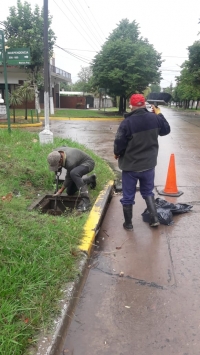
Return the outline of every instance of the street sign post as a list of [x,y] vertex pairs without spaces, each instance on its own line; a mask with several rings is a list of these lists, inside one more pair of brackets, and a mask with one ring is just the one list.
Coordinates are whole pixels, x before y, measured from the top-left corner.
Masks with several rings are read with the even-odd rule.
[[10,48],[6,50],[6,55],[7,65],[29,65],[31,64],[30,55],[30,49],[28,48]]
[[15,66],[16,65],[22,65],[26,66],[31,64],[30,53],[30,48],[8,48],[5,52],[4,33],[1,29],[0,31],[0,65],[3,65],[4,69],[5,90],[6,106],[8,125],[8,131],[11,132],[10,123],[10,116],[8,92],[7,69],[7,65]]
[[9,101],[8,87],[7,74],[6,56],[5,48],[4,37],[4,33],[1,29],[0,32],[0,41],[2,49],[1,52],[2,59],[4,70],[5,89],[5,96],[6,106],[7,116],[8,126],[8,130],[9,134],[11,132],[10,119]]

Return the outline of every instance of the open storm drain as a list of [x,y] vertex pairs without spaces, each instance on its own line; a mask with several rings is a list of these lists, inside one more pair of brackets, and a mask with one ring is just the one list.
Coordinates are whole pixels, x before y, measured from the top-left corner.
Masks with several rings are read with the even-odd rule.
[[32,210],[37,210],[43,213],[52,215],[59,216],[65,213],[70,213],[75,209],[76,209],[81,200],[82,199],[78,196],[65,196],[63,195],[58,197],[54,197],[51,195],[45,195],[33,203],[29,208],[30,212]]

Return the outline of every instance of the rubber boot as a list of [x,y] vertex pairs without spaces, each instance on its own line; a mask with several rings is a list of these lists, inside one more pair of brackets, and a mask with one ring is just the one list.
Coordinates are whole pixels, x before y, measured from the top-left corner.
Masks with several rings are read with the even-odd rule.
[[96,175],[94,174],[88,177],[83,178],[84,183],[90,186],[91,189],[95,189],[96,185]]
[[80,192],[81,200],[78,206],[77,205],[77,210],[80,212],[84,212],[88,210],[89,210],[90,206],[91,206],[90,201],[88,190],[88,189],[87,185],[84,185],[80,188]]
[[155,227],[159,225],[161,223],[159,223],[157,211],[155,202],[154,197],[155,196],[149,196],[145,199],[147,207],[150,217],[149,225],[152,227]]
[[124,229],[128,230],[126,231],[131,231],[133,230],[132,219],[132,205],[123,205],[123,210],[125,222],[123,224]]

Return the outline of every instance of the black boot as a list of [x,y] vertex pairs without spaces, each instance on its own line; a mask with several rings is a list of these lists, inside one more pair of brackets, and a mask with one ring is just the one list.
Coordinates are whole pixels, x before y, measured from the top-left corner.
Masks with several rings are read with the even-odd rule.
[[123,205],[123,210],[125,222],[123,224],[124,229],[128,230],[126,231],[131,231],[133,230],[132,219],[132,205]]
[[150,218],[149,224],[151,227],[155,227],[159,225],[160,224],[158,218],[157,211],[155,203],[154,196],[148,196],[148,198],[147,196],[145,200],[146,202],[146,203]]
[[80,188],[80,192],[81,200],[78,206],[77,205],[77,210],[80,212],[84,212],[88,210],[89,210],[90,206],[91,206],[90,201],[88,190],[88,189],[87,185],[84,185]]
[[91,189],[95,189],[96,185],[96,175],[94,174],[88,177],[83,178],[84,183],[90,186]]

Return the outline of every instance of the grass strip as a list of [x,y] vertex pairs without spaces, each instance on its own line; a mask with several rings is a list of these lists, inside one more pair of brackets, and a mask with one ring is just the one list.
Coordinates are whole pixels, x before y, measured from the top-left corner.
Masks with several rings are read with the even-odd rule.
[[106,183],[114,178],[114,174],[106,162],[81,145],[68,139],[55,138],[53,144],[39,145],[38,134],[16,129],[9,134],[6,130],[0,130],[0,178],[1,182],[0,189],[0,232],[1,236],[0,257],[0,343],[1,355],[20,355],[29,353],[29,347],[37,343],[38,334],[43,330],[48,329],[58,312],[58,300],[62,297],[61,290],[66,283],[75,279],[78,273],[77,265],[80,257],[77,248],[82,234],[83,228],[88,216],[88,212],[78,216],[75,212],[70,215],[55,216],[44,214],[34,210],[29,213],[28,208],[37,196],[52,193],[55,189],[55,181],[54,174],[49,171],[46,158],[53,148],[64,145],[75,147],[82,149],[91,155],[96,162],[95,171],[97,177],[97,188],[90,191],[91,199],[93,203]]

